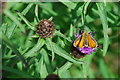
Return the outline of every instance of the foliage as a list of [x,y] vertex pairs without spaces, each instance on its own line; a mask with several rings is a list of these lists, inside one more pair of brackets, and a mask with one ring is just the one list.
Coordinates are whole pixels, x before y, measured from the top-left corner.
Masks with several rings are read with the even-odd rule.
[[[119,3],[105,3],[83,2],[66,2],[46,3],[48,2],[42,3],[32,2],[30,3],[8,2],[4,4],[5,6],[3,10],[1,30],[2,30],[2,37],[0,37],[1,40],[2,38],[2,47],[3,73],[3,77],[12,78],[45,78],[47,75],[52,73],[57,74],[62,78],[115,78],[119,76],[117,69],[118,71],[118,53],[120,53],[118,50],[118,39],[119,33],[118,28],[120,25],[120,21],[119,23],[120,17],[120,8]],[[83,24],[87,27],[87,31],[89,32],[91,31],[96,33],[96,36],[94,36],[97,40],[98,44],[101,46],[96,52],[92,53],[92,54],[80,59],[77,59],[70,55],[70,48],[72,44],[72,40],[73,42],[75,40],[74,33],[78,33],[78,29],[84,30]],[[39,22],[39,21],[43,19],[52,19],[55,25],[56,29],[53,36],[50,38],[43,39],[36,36],[36,31],[35,33],[36,26]]]

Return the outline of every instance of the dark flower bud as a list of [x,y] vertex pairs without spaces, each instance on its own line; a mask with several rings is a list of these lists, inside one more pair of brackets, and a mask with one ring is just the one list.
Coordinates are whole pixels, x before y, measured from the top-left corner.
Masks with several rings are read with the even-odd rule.
[[49,20],[45,19],[41,20],[37,26],[37,35],[38,35],[43,38],[46,38],[51,37],[55,29],[54,23]]
[[50,74],[44,79],[47,80],[60,80],[59,76],[55,74]]

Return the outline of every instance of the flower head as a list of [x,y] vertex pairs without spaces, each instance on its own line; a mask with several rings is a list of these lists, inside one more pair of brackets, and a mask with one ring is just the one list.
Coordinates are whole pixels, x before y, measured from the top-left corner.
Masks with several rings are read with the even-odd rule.
[[37,26],[37,33],[40,37],[45,38],[51,37],[51,36],[53,33],[55,29],[55,26],[53,22],[49,20],[45,19],[41,20]]

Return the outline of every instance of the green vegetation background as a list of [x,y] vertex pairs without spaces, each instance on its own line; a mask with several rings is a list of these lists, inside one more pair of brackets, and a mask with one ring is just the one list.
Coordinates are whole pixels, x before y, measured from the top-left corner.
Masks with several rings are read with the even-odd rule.
[[[27,3],[19,2],[10,2],[8,3],[3,3],[3,9],[1,10],[2,14],[2,23],[1,27],[2,33],[2,37],[0,37],[2,40],[2,63],[3,77],[10,78],[45,78],[47,75],[52,73],[57,74],[62,78],[113,78],[117,78],[120,74],[119,72],[118,74],[118,66],[119,68],[118,61],[119,61],[118,57],[118,53],[120,53],[120,51],[118,51],[118,36],[120,36],[120,32],[117,27],[120,27],[120,3],[108,3],[74,2],[60,2],[47,3],[30,2],[32,3],[25,2]],[[101,47],[91,54],[81,59],[77,59],[71,56],[70,53],[70,47],[75,39],[74,35],[79,29],[83,30],[83,25],[87,26],[87,31],[90,32],[95,32],[96,35],[94,36],[98,43]],[[49,38],[45,39],[39,38],[35,35],[36,33],[34,30],[39,22],[39,20],[43,20],[41,19],[52,19],[55,25],[56,30],[52,38]],[[20,12],[16,12],[13,10],[16,10]]]

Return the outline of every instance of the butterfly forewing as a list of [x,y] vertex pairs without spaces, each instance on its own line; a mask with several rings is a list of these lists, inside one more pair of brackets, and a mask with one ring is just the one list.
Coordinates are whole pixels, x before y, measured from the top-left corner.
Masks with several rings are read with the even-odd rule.
[[[81,40],[79,40],[79,43],[78,45],[81,49],[84,45],[84,37],[81,37]],[[82,36],[83,36],[83,35],[82,34]]]
[[75,47],[79,47],[80,42],[81,44],[81,40],[82,38],[80,34],[79,37],[75,40],[73,44]]

